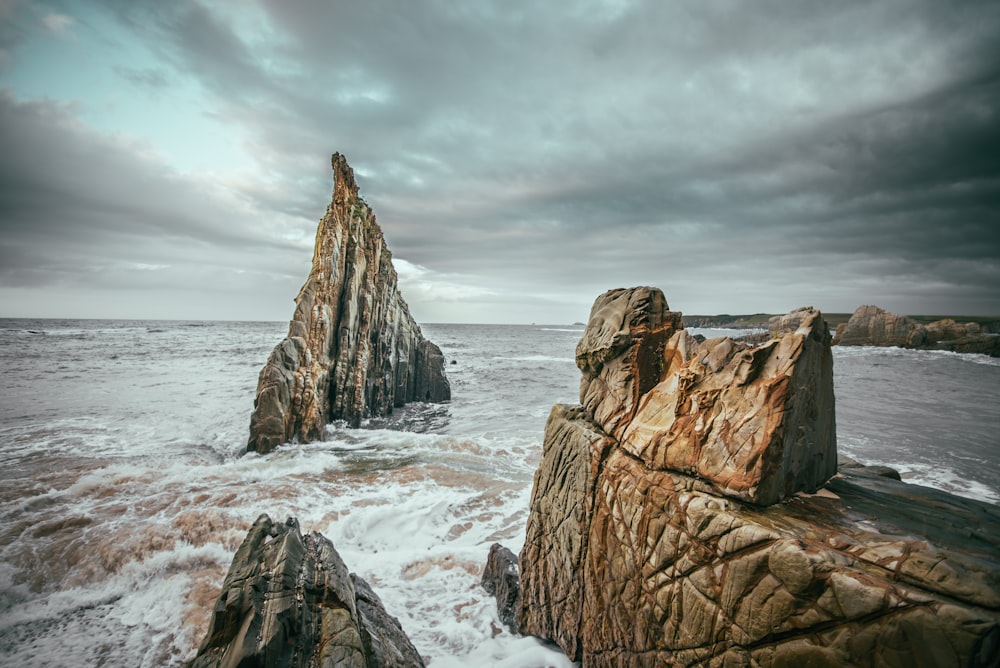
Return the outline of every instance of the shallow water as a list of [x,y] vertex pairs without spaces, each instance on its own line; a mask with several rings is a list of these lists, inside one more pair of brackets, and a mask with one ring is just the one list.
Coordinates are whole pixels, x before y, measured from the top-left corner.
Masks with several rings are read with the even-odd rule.
[[[532,478],[537,463],[545,420],[553,402],[575,402],[580,380],[572,355],[582,327],[424,325],[424,333],[445,352],[454,400],[447,405],[414,405],[356,431],[332,424],[326,442],[285,446],[268,456],[243,455],[257,375],[271,349],[284,335],[285,323],[219,323],[0,320],[0,359],[6,372],[0,395],[0,444],[5,464],[0,495],[0,664],[29,666],[86,665],[129,666],[178,665],[194,655],[233,553],[258,513],[298,517],[304,530],[319,530],[333,541],[349,567],[368,580],[432,666],[496,665],[500,666],[569,665],[565,657],[536,641],[501,632],[493,603],[477,584],[489,545],[498,540],[516,551],[521,547]],[[1000,364],[990,358],[886,349],[834,349],[840,451],[865,462],[895,465],[908,480],[996,502],[1000,500],[997,427],[1000,423]]]

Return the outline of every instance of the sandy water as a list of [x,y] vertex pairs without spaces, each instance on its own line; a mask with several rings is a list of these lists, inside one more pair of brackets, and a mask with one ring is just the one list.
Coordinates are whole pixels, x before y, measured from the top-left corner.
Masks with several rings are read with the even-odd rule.
[[[5,372],[0,405],[0,665],[41,666],[86,665],[129,666],[178,665],[194,656],[233,553],[261,511],[275,518],[298,517],[304,530],[319,530],[334,542],[349,568],[368,580],[432,666],[568,666],[567,658],[537,641],[500,632],[493,603],[477,585],[488,546],[497,540],[519,551],[546,417],[553,403],[576,401],[579,375],[572,358],[582,327],[424,325],[424,333],[445,351],[454,400],[446,405],[414,405],[356,431],[332,424],[327,442],[287,446],[268,456],[242,455],[257,375],[270,350],[284,335],[285,323],[0,320],[0,362]],[[834,349],[840,452],[867,462],[894,465],[908,480],[991,501],[1000,502],[1000,359],[873,348]]]

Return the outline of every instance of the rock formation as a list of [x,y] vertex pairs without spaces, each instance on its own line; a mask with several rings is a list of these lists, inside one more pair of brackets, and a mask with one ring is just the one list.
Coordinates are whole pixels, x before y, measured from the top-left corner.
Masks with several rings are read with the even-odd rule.
[[834,345],[855,346],[891,346],[916,349],[929,349],[1000,356],[1000,336],[986,331],[977,323],[958,323],[952,319],[938,320],[925,325],[906,317],[890,313],[876,306],[866,305],[858,308],[852,315],[849,321],[838,326],[834,341]]
[[334,420],[344,420],[356,427],[364,417],[387,415],[395,408],[413,401],[441,402],[450,399],[450,387],[444,371],[443,355],[437,346],[424,339],[400,293],[390,253],[372,211],[359,196],[352,169],[341,154],[333,154],[334,187],[332,201],[318,227],[311,271],[295,300],[296,306],[287,337],[275,347],[259,377],[247,450],[265,453],[290,440],[310,441],[322,438],[326,424]]
[[612,290],[599,297],[592,310],[591,319],[575,352],[582,373],[581,402],[594,424],[652,469],[690,472],[719,486],[725,493],[759,504],[771,504],[798,490],[813,490],[836,472],[836,463],[832,365],[828,327],[815,309],[801,316],[794,332],[759,347],[742,346],[725,337],[699,343],[682,326],[680,312],[670,312],[661,291],[650,288]]
[[257,519],[234,558],[213,613],[208,631],[191,668],[250,666],[283,666],[287,668],[421,666],[425,665],[395,618],[388,615],[380,600],[364,580],[350,573],[332,544],[318,532],[303,536],[294,518],[277,525],[265,514]]
[[796,329],[758,348],[743,347],[724,338],[695,343],[657,289],[615,290],[598,297],[576,355],[583,375],[580,406],[555,405],[546,428],[542,459],[536,472],[524,547],[520,557],[520,607],[516,621],[523,632],[553,640],[583,666],[882,666],[995,665],[1000,652],[1000,508],[885,478],[856,465],[836,473],[830,340],[823,317],[811,308],[796,315]]
[[481,581],[483,588],[497,599],[498,607],[498,613],[501,622],[516,632],[518,631],[516,615],[520,607],[520,597],[518,559],[510,550],[495,542],[491,547]]
[[927,338],[923,326],[907,317],[891,313],[872,305],[866,305],[858,308],[851,317],[849,321],[838,326],[836,334],[836,345],[861,345],[892,346],[908,348],[914,348],[922,346]]

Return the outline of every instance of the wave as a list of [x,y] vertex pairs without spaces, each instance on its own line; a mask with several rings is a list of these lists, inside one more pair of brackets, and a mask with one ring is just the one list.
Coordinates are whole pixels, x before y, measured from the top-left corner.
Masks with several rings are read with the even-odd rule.
[[935,350],[911,349],[887,346],[833,346],[832,350],[835,358],[862,358],[866,357],[883,358],[908,359],[915,361],[922,361],[944,359],[973,364],[1000,367],[1000,358],[977,353],[964,353],[942,350]]

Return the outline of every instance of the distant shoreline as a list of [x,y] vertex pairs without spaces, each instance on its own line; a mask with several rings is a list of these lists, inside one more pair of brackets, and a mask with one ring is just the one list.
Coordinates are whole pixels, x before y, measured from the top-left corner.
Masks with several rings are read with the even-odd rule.
[[[754,314],[733,315],[729,314],[711,315],[683,315],[684,327],[713,328],[754,329],[767,329],[769,319],[780,314],[772,314],[758,313]],[[926,324],[945,319],[949,319],[962,323],[974,322],[979,324],[989,331],[996,331],[989,326],[994,325],[996,329],[1000,329],[1000,315],[994,316],[919,315],[906,315],[912,320],[922,324]],[[829,313],[824,312],[823,317],[833,329],[839,324],[848,322],[853,313]]]

